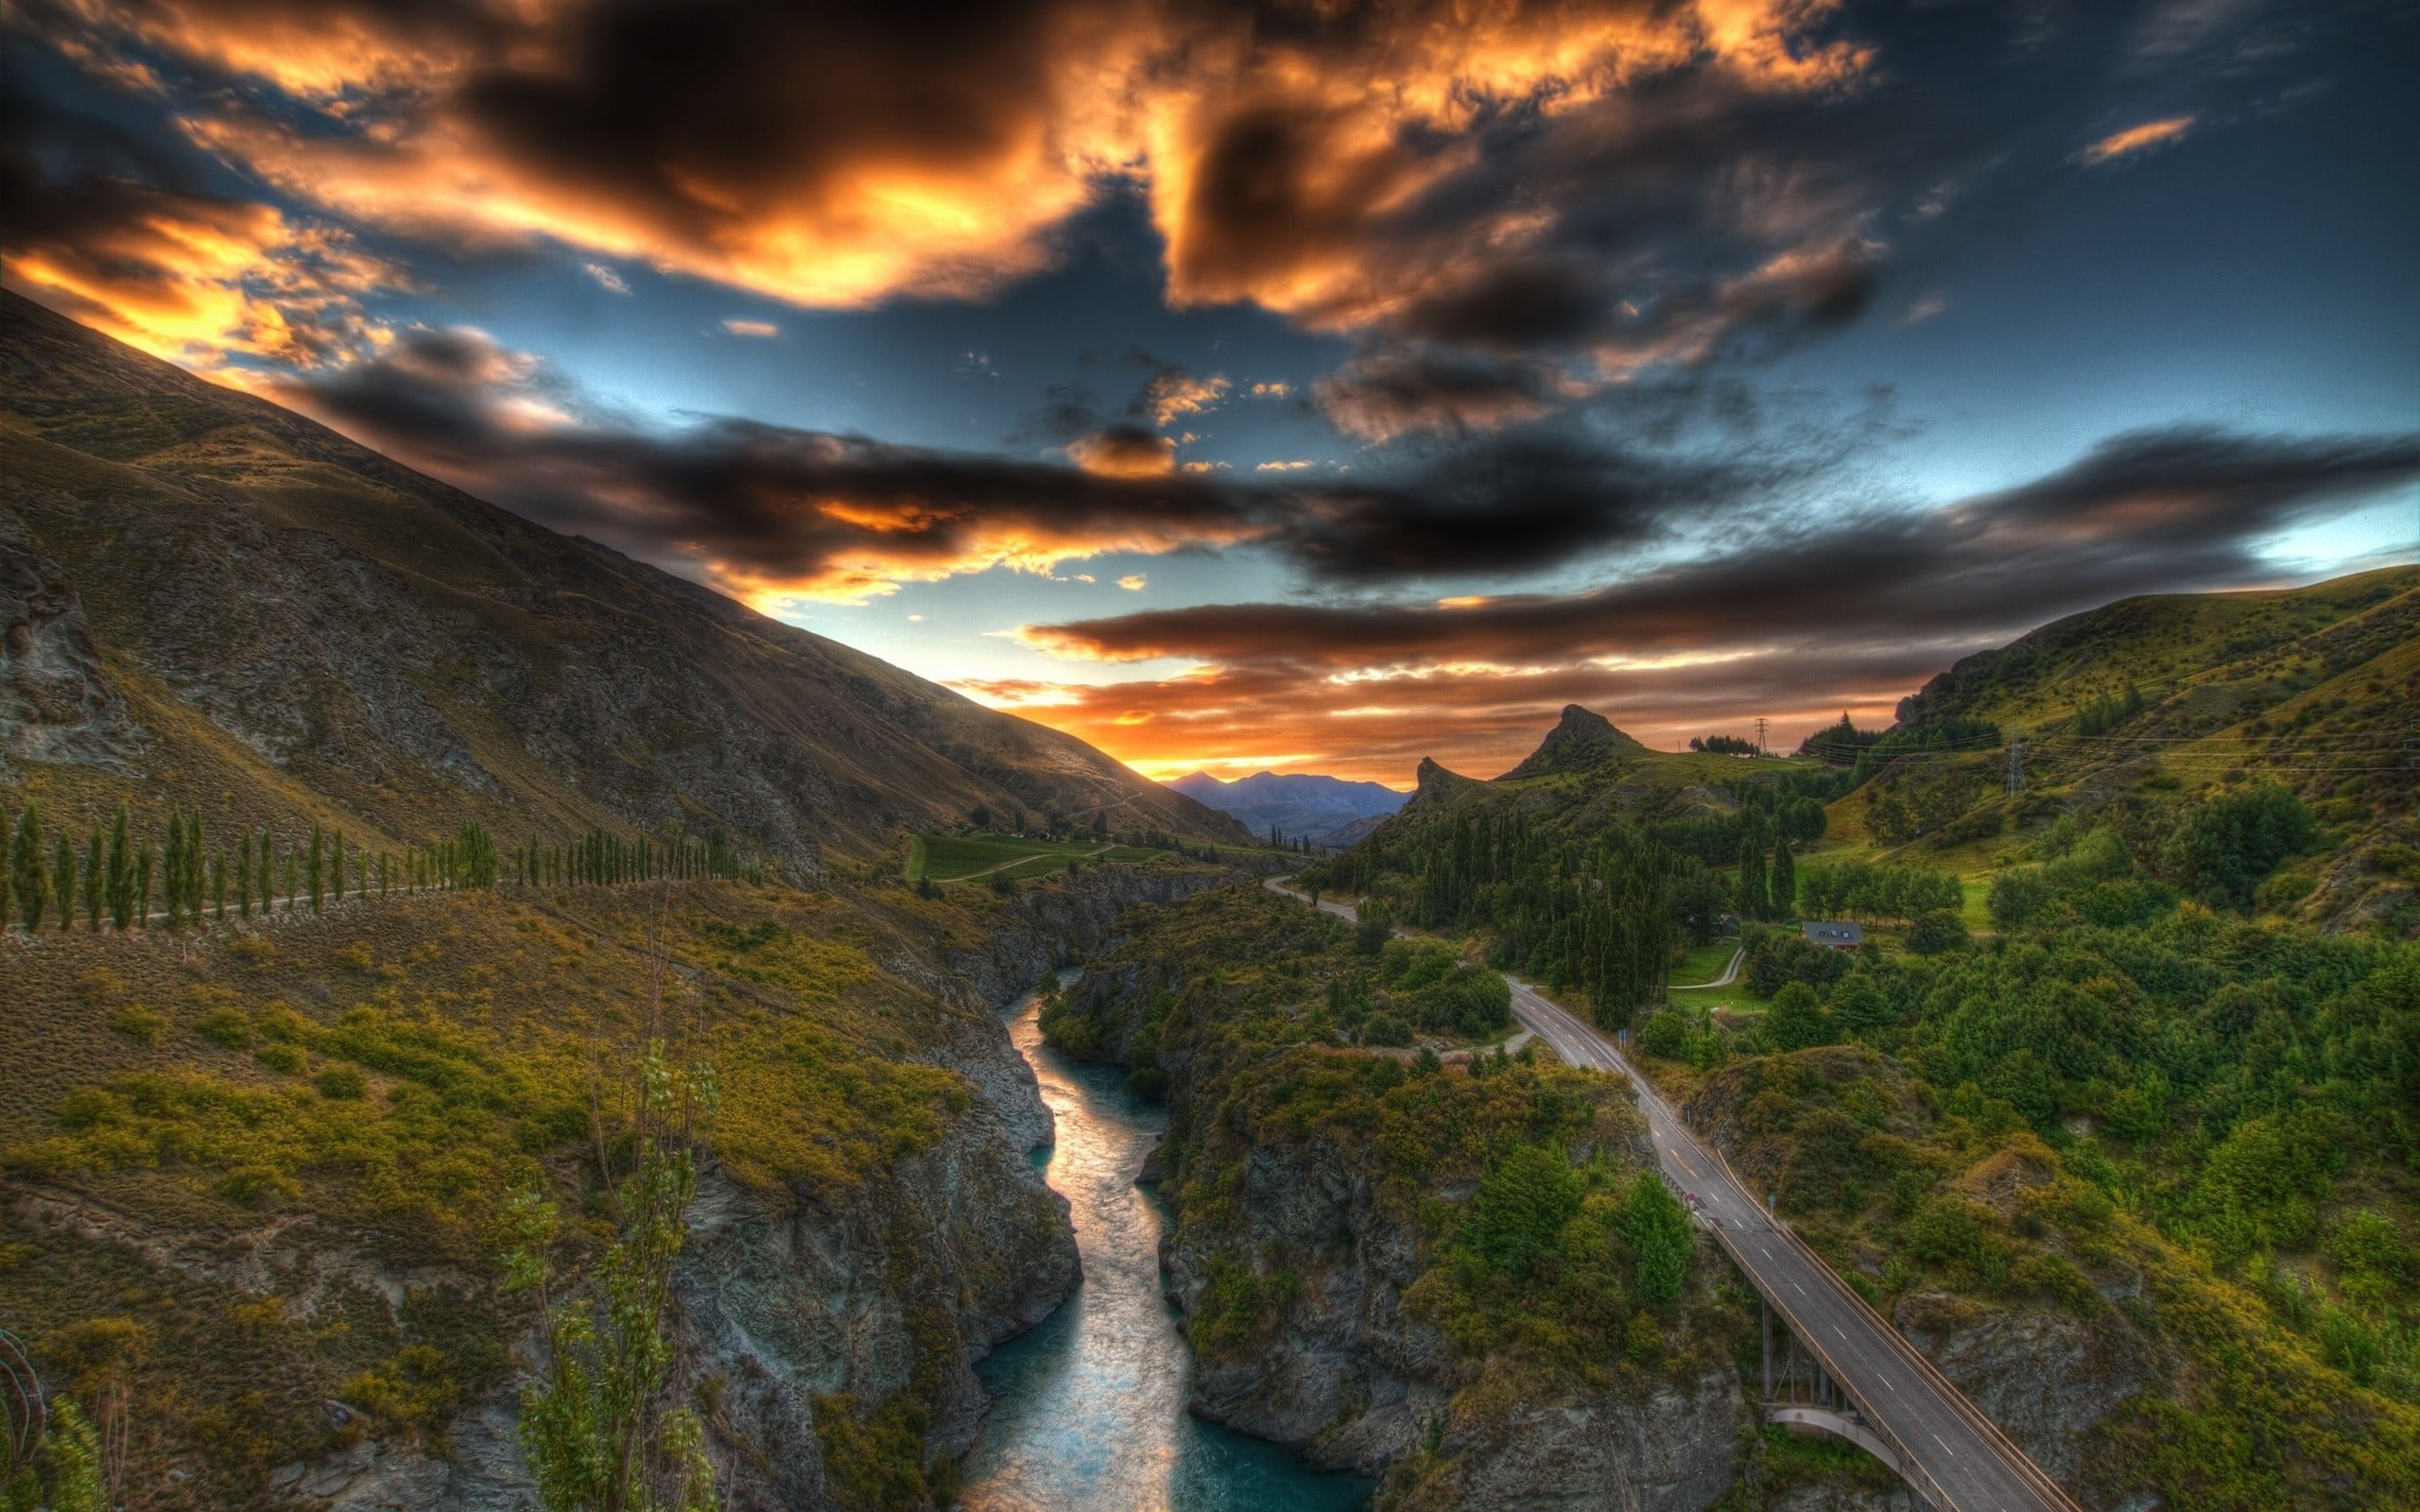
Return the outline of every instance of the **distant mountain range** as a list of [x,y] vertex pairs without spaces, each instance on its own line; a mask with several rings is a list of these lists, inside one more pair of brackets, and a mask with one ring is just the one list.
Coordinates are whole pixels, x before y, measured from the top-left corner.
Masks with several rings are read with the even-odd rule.
[[1177,792],[1232,816],[1257,834],[1266,836],[1273,827],[1285,839],[1308,839],[1324,849],[1350,846],[1403,805],[1409,796],[1372,782],[1353,782],[1318,774],[1281,774],[1266,771],[1230,782],[1198,771],[1166,784]]
[[1069,735],[1009,715],[584,539],[563,536],[408,469],[282,407],[200,380],[10,293],[0,299],[0,793],[38,795],[56,819],[78,825],[125,799],[146,816],[170,802],[201,808],[213,828],[335,826],[371,849],[430,841],[477,818],[510,845],[530,834],[725,833],[781,870],[800,876],[891,853],[908,831],[961,823],[975,808],[1240,843],[1242,829]]

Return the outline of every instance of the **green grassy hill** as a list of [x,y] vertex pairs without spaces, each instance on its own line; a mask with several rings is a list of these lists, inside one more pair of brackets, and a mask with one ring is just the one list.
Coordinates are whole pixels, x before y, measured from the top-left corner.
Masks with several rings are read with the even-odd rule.
[[[2259,900],[2266,908],[2335,927],[2420,928],[2411,887],[2420,878],[2413,811],[2420,802],[2420,771],[2404,744],[2420,713],[2420,568],[2383,569],[2295,590],[2133,598],[2044,627],[2004,648],[1965,659],[1900,705],[1901,730],[1991,728],[1994,734],[1947,743],[1980,748],[1916,751],[1874,765],[1870,779],[1832,805],[1829,849],[1842,854],[1890,854],[1982,876],[2020,859],[2057,822],[2108,822],[2147,844],[2179,803],[2270,782],[2292,789],[2324,826],[2325,843],[2290,864]],[[2007,794],[2008,737],[2021,741],[2024,790]]]

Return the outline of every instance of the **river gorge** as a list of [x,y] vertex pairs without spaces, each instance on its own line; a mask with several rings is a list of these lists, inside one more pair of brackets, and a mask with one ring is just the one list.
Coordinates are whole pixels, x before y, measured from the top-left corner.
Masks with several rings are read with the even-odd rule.
[[1028,994],[1010,1012],[1011,1038],[1032,1067],[1056,1125],[1055,1142],[1037,1153],[1048,1183],[1069,1201],[1083,1268],[1083,1283],[1046,1323],[999,1349],[979,1368],[994,1406],[967,1463],[963,1505],[973,1512],[1340,1512],[1365,1504],[1371,1483],[1356,1476],[1311,1471],[1288,1450],[1204,1423],[1185,1412],[1191,1365],[1179,1320],[1163,1297],[1157,1252],[1166,1219],[1134,1177],[1165,1127],[1159,1108],[1126,1091],[1120,1067],[1074,1062],[1043,1042],[1037,994]]

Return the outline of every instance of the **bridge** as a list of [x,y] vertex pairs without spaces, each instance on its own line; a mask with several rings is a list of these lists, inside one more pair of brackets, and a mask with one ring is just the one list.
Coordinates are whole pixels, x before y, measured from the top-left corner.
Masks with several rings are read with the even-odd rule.
[[[1698,1198],[1700,1220],[1765,1301],[1764,1391],[1766,1420],[1845,1438],[1874,1454],[1937,1512],[2081,1512],[2076,1503],[1913,1346],[1851,1289],[1790,1228],[1769,1212],[1718,1154],[1702,1143],[1604,1034],[1509,975],[1512,1010],[1525,1028],[1570,1064],[1621,1074],[1634,1086],[1665,1176]],[[1772,1320],[1776,1314],[1787,1327],[1789,1358],[1776,1377]],[[1357,918],[1351,905],[1322,900],[1317,906],[1348,920]],[[1277,878],[1270,887],[1301,898]]]

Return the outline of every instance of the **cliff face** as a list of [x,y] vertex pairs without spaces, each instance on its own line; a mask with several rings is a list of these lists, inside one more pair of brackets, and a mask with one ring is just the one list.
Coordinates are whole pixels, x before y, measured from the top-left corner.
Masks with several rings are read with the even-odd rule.
[[[1362,969],[1342,927],[1259,890],[1237,888],[1135,921],[1135,938],[1100,957],[1043,1016],[1055,1041],[1075,1052],[1130,1065],[1167,1088],[1170,1134],[1150,1169],[1175,1214],[1161,1254],[1167,1293],[1184,1314],[1197,1357],[1190,1406],[1199,1416],[1301,1450],[1312,1462],[1380,1477],[1388,1512],[1539,1512],[1619,1505],[1625,1492],[1646,1512],[1699,1512],[1736,1485],[1736,1449],[1748,1414],[1726,1343],[1736,1323],[1713,1297],[1721,1263],[1702,1245],[1680,1297],[1656,1304],[1634,1293],[1630,1252],[1609,1236],[1617,1195],[1648,1162],[1643,1122],[1615,1082],[1518,1060],[1436,1069],[1321,1045],[1321,1007]],[[1588,1177],[1556,1253],[1525,1275],[1473,1258],[1463,1218],[1495,1164],[1525,1144],[1550,1151]]]
[[[1735,1485],[1734,1450],[1748,1411],[1733,1369],[1717,1361],[1667,1381],[1627,1374],[1609,1390],[1565,1385],[1535,1400],[1456,1401],[1473,1383],[1473,1367],[1437,1329],[1405,1308],[1405,1296],[1431,1267],[1418,1232],[1377,1197],[1377,1180],[1327,1143],[1268,1139],[1253,1142],[1232,1210],[1213,1221],[1180,1221],[1163,1251],[1168,1295],[1188,1315],[1200,1313],[1221,1267],[1259,1251],[1314,1258],[1295,1268],[1300,1286],[1278,1326],[1253,1349],[1198,1365],[1190,1406],[1199,1415],[1253,1435],[1299,1447],[1312,1462],[1382,1477],[1431,1452],[1446,1467],[1435,1481],[1411,1492],[1398,1486],[1392,1504],[1483,1512],[1594,1512],[1625,1484],[1644,1512],[1698,1512]],[[1217,1095],[1177,1075],[1181,1095]]]
[[862,1416],[909,1391],[929,1416],[925,1440],[928,1462],[953,1461],[973,1445],[986,1401],[972,1366],[997,1344],[1043,1321],[1075,1285],[1080,1274],[1065,1200],[1046,1188],[1028,1155],[1050,1132],[1028,1069],[1005,1038],[967,1035],[942,1057],[976,1087],[976,1098],[937,1147],[899,1163],[845,1203],[814,1204],[779,1213],[730,1180],[707,1179],[692,1215],[692,1240],[676,1280],[683,1312],[682,1372],[717,1405],[709,1419],[726,1507],[754,1512],[793,1512],[843,1505],[830,1486],[818,1416],[855,1408]]
[[[394,1120],[422,1095],[406,1061],[372,1056],[365,1100],[331,1103],[309,1078],[346,1062],[364,1025],[408,1019],[416,1046],[459,1047],[455,1084],[484,1063],[523,1078],[495,1116],[580,1091],[534,1080],[568,1016],[641,998],[647,964],[630,946],[658,915],[641,891],[594,888],[509,900],[460,894],[365,902],[187,934],[10,936],[15,1013],[32,1032],[0,1038],[0,1155],[10,1176],[0,1208],[0,1323],[31,1342],[52,1393],[75,1387],[78,1331],[100,1322],[146,1340],[128,1378],[137,1418],[129,1512],[195,1512],[239,1506],[527,1512],[536,1505],[519,1441],[518,1383],[541,1346],[527,1298],[504,1292],[474,1215],[535,1176],[530,1165],[447,1199],[473,1218],[362,1198],[342,1166],[302,1158],[279,1196],[230,1195],[229,1164],[284,1156],[246,1136],[182,1125],[177,1151],[117,1164],[46,1155],[95,1125],[69,1109],[173,1085],[201,1107],[260,1107],[308,1130],[331,1109],[358,1108],[355,1139],[402,1138]],[[1216,873],[1117,868],[1028,886],[1010,899],[919,900],[899,887],[811,894],[707,883],[668,893],[679,1017],[710,1053],[728,1091],[675,1275],[675,1385],[700,1407],[727,1506],[769,1512],[839,1512],[865,1504],[864,1486],[913,1476],[942,1500],[986,1407],[973,1366],[997,1343],[1043,1320],[1080,1279],[1068,1211],[1030,1160],[1051,1120],[996,1011],[1060,960],[1099,945],[1131,902],[1181,896]],[[422,1126],[411,1160],[431,1175],[478,1156],[475,1115]],[[556,1114],[535,1114],[509,1143],[544,1150],[562,1194],[582,1191],[578,1149],[542,1144]],[[151,1137],[136,1114],[112,1110],[125,1150]],[[378,1384],[402,1374],[428,1405]]]

